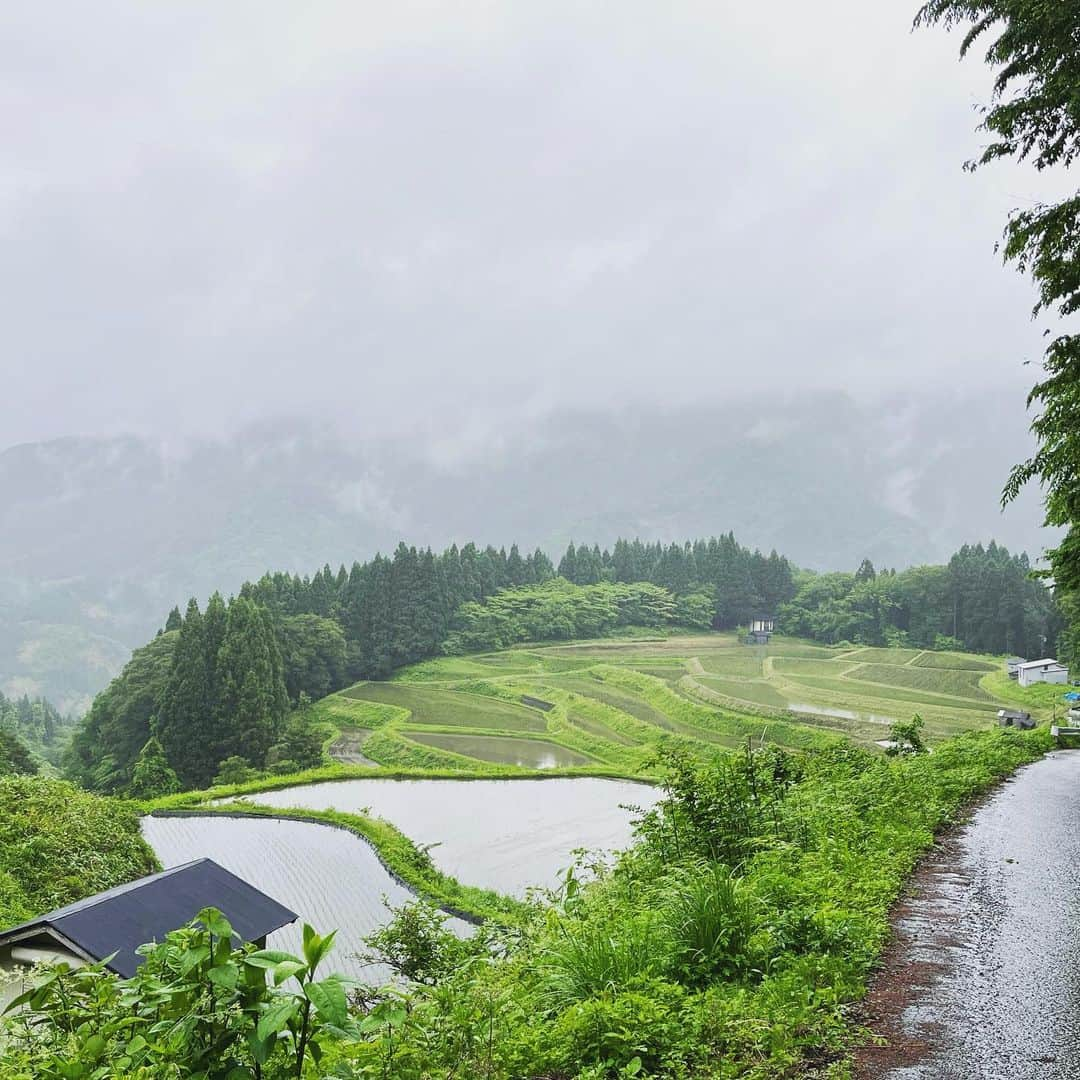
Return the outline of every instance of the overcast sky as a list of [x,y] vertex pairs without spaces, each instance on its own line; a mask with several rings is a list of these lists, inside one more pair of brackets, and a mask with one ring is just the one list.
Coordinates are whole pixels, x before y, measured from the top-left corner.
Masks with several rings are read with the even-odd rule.
[[1041,331],[1029,318],[1032,288],[993,253],[1008,211],[1037,197],[1037,178],[1003,167],[966,175],[961,164],[979,149],[974,105],[986,99],[990,78],[979,60],[957,61],[958,35],[909,30],[918,0],[559,2],[119,3],[90,5],[6,4],[0,18],[0,445],[70,433],[133,431],[176,437],[228,431],[251,420],[289,413],[349,418],[359,432],[443,427],[559,406],[724,399],[748,390],[846,387],[859,393],[976,381],[982,384],[1030,384]]

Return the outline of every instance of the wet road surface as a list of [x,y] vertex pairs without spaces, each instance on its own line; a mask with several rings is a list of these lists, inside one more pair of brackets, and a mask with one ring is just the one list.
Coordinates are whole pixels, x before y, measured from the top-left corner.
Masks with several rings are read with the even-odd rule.
[[896,939],[867,999],[868,1022],[889,1044],[860,1054],[859,1076],[881,1080],[1057,1080],[1080,1077],[1080,751],[1058,751],[1020,771],[975,812],[970,823],[940,846],[916,873],[912,895],[899,905],[894,923]]

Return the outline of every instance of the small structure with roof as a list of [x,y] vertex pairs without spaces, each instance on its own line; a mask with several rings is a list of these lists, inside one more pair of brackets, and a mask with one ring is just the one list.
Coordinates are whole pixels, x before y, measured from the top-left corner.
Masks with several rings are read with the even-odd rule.
[[295,921],[298,915],[210,859],[201,859],[151,875],[74,903],[6,930],[0,930],[0,965],[66,962],[75,967],[109,958],[105,967],[124,978],[133,975],[143,959],[135,950],[144,943],[162,941],[167,933],[189,923],[204,907],[218,908],[228,919],[240,939],[264,947],[267,935]]
[[1013,680],[1017,680],[1020,666],[1026,663],[1026,659],[1014,656],[1007,658],[1005,664],[1008,677]]
[[1033,729],[1036,725],[1029,712],[1002,708],[997,713],[1000,726],[1010,726],[1025,730]]
[[1064,684],[1068,682],[1068,669],[1054,658],[1044,659],[1024,662],[1018,666],[1018,683],[1022,686],[1029,686],[1040,683]]
[[746,640],[746,644],[757,645],[768,644],[774,631],[775,619],[770,617],[752,619]]

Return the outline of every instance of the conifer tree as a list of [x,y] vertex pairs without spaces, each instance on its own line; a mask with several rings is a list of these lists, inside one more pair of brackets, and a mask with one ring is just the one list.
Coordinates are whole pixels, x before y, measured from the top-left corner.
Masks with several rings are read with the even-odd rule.
[[133,769],[132,779],[128,792],[133,798],[151,798],[176,792],[182,788],[178,776],[169,764],[160,741],[155,737],[151,737],[143,747]]
[[238,597],[229,605],[225,636],[217,658],[217,674],[220,696],[214,718],[214,736],[207,745],[206,756],[214,756],[214,766],[207,779],[214,777],[221,760],[239,754],[260,768],[265,761],[267,752],[276,739],[288,710],[288,698],[284,682],[282,659],[268,612],[246,598]]
[[216,732],[210,705],[211,674],[208,670],[204,622],[196,601],[193,597],[189,602],[179,633],[172,659],[171,670],[163,691],[159,710],[153,728],[169,763],[185,785],[200,786],[212,777],[219,758],[214,758],[212,748]]

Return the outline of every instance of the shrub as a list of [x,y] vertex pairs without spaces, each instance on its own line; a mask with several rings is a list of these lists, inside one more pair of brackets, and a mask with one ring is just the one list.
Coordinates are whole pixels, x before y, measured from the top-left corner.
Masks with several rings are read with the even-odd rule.
[[4,1078],[68,1080],[140,1075],[150,1078],[202,1077],[208,1080],[245,1080],[252,1077],[279,1080],[302,1077],[309,1061],[319,1061],[327,1033],[360,1039],[363,1030],[350,1018],[345,988],[336,977],[316,981],[316,971],[334,941],[334,933],[322,937],[304,925],[302,957],[246,945],[234,950],[232,927],[219,911],[207,907],[188,926],[169,933],[160,945],[140,947],[146,961],[131,979],[116,979],[99,964],[73,971],[63,963],[49,970],[8,1007],[25,1009],[10,1021],[21,1037],[0,1045]]
[[639,978],[661,974],[669,964],[670,948],[663,924],[657,912],[646,910],[593,913],[592,917],[563,919],[556,932],[546,941],[538,959],[539,993],[543,1006],[556,1012],[600,994],[621,991]]
[[669,898],[661,913],[671,950],[671,975],[686,986],[699,986],[720,978],[729,978],[745,974],[750,961],[749,944],[756,928],[756,907],[753,895],[727,867],[703,862],[698,862],[678,870],[666,884]]
[[[678,984],[655,978],[639,978],[622,991],[608,990],[593,998],[575,1003],[564,1011],[552,1027],[551,1040],[557,1051],[553,1056],[552,1067],[576,1071],[583,1065],[602,1066],[602,1076],[629,1067],[635,1070],[622,1075],[650,1075],[662,1068],[665,1058],[687,1048],[684,1016],[689,1000],[687,990]],[[636,1061],[641,1064],[636,1068],[631,1064]]]

